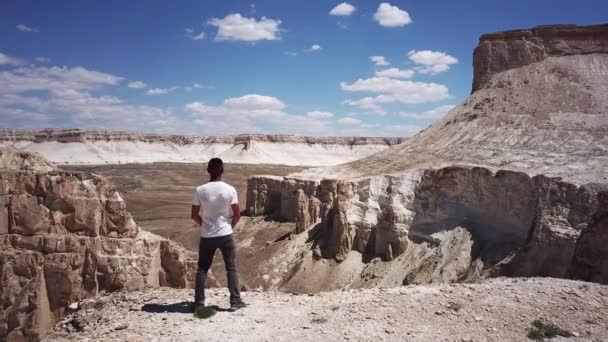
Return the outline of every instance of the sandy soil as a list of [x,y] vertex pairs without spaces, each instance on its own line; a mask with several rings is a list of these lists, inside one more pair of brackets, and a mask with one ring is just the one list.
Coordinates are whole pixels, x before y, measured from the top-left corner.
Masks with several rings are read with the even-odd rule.
[[188,310],[193,291],[164,288],[141,292],[123,292],[84,300],[77,311],[64,319],[45,341],[317,341],[529,341],[527,335],[533,321],[539,319],[554,323],[573,334],[569,341],[606,341],[608,337],[608,287],[590,283],[548,278],[514,279],[497,278],[480,284],[427,285],[328,292],[311,295],[296,295],[274,292],[246,292],[244,298],[250,306],[237,312],[226,312],[228,298],[226,289],[211,289],[207,305],[217,305],[221,311],[205,321],[194,317]]

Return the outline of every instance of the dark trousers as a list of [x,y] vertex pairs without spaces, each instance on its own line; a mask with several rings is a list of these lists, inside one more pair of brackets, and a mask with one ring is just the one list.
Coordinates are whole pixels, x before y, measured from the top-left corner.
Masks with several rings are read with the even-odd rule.
[[236,261],[236,245],[232,234],[229,235],[211,238],[200,238],[199,247],[198,268],[195,287],[195,304],[204,304],[205,298],[204,294],[208,271],[212,263],[215,252],[218,248],[221,251],[223,258],[227,275],[228,288],[230,293],[230,303],[233,304],[241,301],[239,289]]

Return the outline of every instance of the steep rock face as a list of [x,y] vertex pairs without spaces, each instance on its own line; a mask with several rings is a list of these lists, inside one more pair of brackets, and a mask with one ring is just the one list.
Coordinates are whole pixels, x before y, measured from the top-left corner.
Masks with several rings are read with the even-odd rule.
[[25,151],[39,153],[49,160],[59,164],[96,164],[170,162],[204,162],[213,157],[221,157],[225,162],[240,163],[306,165],[333,165],[361,158],[403,142],[405,138],[357,137],[312,137],[284,135],[191,136],[143,134],[130,132],[73,130],[54,130],[32,131],[0,130],[0,146],[10,146]]
[[479,40],[479,44],[474,51],[473,58],[474,72],[472,93],[485,86],[487,81],[495,74],[504,71],[517,68],[542,61],[548,57],[557,57],[570,55],[600,53],[608,53],[608,25],[599,25],[582,27],[574,25],[547,25],[529,29],[508,31],[482,35]]
[[[445,276],[453,281],[467,277],[474,271],[480,277],[479,266],[494,275],[538,276],[567,277],[569,267],[575,255],[575,248],[579,235],[588,228],[589,221],[598,208],[597,194],[607,189],[607,185],[589,184],[581,186],[541,176],[531,177],[523,173],[502,170],[494,173],[485,168],[452,166],[435,170],[431,169],[407,174],[374,177],[350,181],[323,180],[319,182],[303,180],[256,177],[250,179],[247,208],[265,208],[263,213],[296,223],[296,233],[308,231],[315,257],[332,258],[340,262],[346,259],[351,251],[362,253],[365,261],[378,257],[388,261],[404,256],[419,266],[417,270],[404,270],[403,280],[407,282],[438,281],[445,278],[431,275],[450,264],[448,246],[464,249],[469,256],[457,258],[455,276]],[[439,245],[438,249],[419,249],[418,244]],[[253,196],[260,193],[262,188],[269,196]],[[441,261],[433,262],[420,262],[434,259]],[[460,230],[466,231],[467,239]]]
[[570,267],[570,276],[575,279],[597,282],[608,285],[608,191],[603,191],[598,194],[598,209],[588,227],[582,233],[576,244],[575,257]]
[[0,339],[27,340],[39,338],[65,313],[69,304],[95,294],[125,289],[134,290],[157,286],[192,287],[196,268],[196,257],[177,244],[150,233],[141,231],[127,211],[124,202],[117,191],[104,179],[93,175],[65,173],[56,171],[36,174],[22,170],[22,172],[0,172]]

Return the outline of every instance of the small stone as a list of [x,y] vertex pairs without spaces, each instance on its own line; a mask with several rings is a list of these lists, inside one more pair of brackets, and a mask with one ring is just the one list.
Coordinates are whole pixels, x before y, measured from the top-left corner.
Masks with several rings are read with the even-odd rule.
[[580,335],[581,334],[575,331],[573,331],[572,334],[574,337],[579,337]]
[[483,320],[482,317],[477,316],[473,319],[478,322],[479,322]]
[[124,323],[124,324],[119,325],[114,328],[114,330],[124,330],[128,328],[128,324]]

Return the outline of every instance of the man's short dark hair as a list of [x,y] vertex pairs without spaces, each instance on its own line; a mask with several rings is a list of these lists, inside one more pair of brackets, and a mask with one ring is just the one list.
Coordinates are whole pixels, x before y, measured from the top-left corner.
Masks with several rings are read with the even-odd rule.
[[219,158],[213,158],[209,160],[208,165],[207,171],[209,172],[211,176],[218,176],[222,174],[224,170],[224,165],[223,161]]

